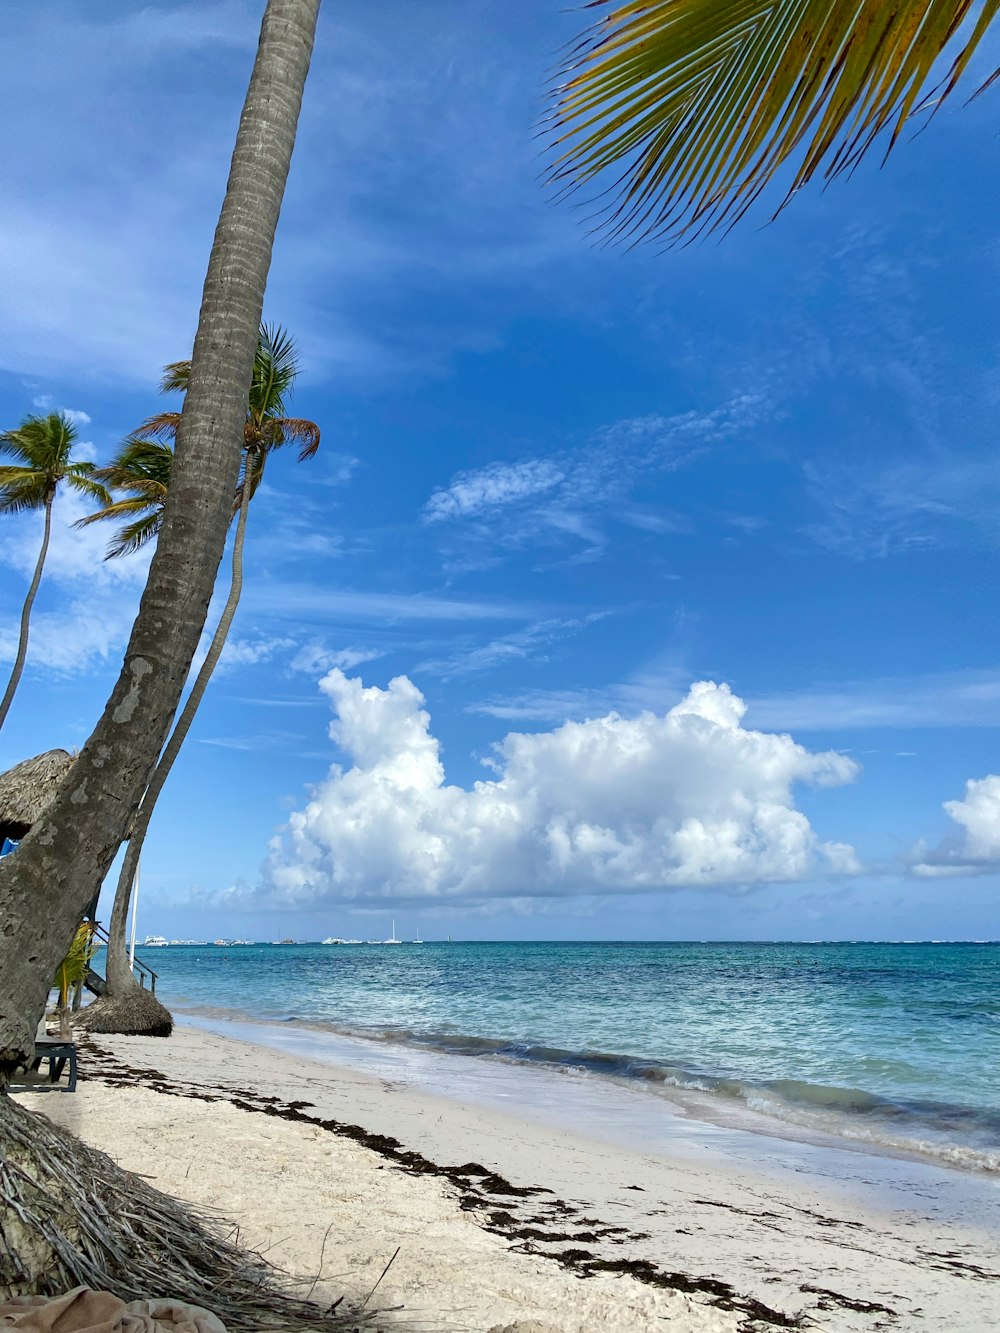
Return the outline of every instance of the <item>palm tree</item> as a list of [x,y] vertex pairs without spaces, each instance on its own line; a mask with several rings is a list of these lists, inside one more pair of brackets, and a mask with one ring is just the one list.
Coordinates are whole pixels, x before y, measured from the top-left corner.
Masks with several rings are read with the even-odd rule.
[[[169,1016],[163,1006],[135,982],[129,963],[127,945],[128,911],[143,844],[158,799],[191,726],[228,637],[242,591],[244,538],[249,504],[260,483],[269,454],[291,442],[299,443],[299,462],[313,457],[320,445],[320,430],[316,422],[287,416],[287,405],[299,368],[294,341],[282,328],[261,325],[246,413],[242,475],[236,490],[233,508],[237,523],[233,546],[230,590],[208,651],[177,722],[152,775],[135,818],[120,873],[108,929],[106,992],[91,1008],[87,1021],[95,1032],[153,1032],[169,1036]],[[109,557],[135,546],[134,529],[152,536],[156,517],[155,493],[145,490],[146,512],[120,532]],[[148,419],[139,430],[145,435],[175,437],[182,414],[167,411]],[[190,362],[179,362],[167,367],[160,389],[185,392],[190,381]],[[82,521],[119,517],[113,504]],[[116,466],[129,450],[128,443],[120,456],[102,475],[113,485]],[[170,447],[140,438],[139,442],[154,447]],[[165,485],[169,490],[169,465]]]
[[[913,114],[938,108],[955,88],[1000,7],[995,0],[761,0],[591,0],[594,8],[614,7],[570,50],[552,119],[557,156],[550,177],[569,192],[615,170],[598,225],[610,240],[676,239],[734,224],[787,162],[797,161],[783,204],[821,169],[828,180],[854,167],[883,131],[889,129],[888,154]],[[967,20],[971,29],[946,68],[940,61]],[[980,93],[999,76],[997,70],[980,86]]]
[[[167,736],[200,639],[231,516],[231,497],[238,482],[248,393],[252,377],[265,284],[310,61],[320,0],[268,0],[251,80],[241,116],[226,193],[210,257],[168,499],[147,583],[119,676],[103,714],[51,806],[14,855],[0,862],[0,1091],[19,1061],[29,1056],[51,978],[128,829]],[[0,1135],[13,1114],[7,1097],[0,1096]]]
[[102,503],[109,501],[108,493],[94,478],[93,463],[72,461],[72,453],[77,431],[65,413],[56,412],[44,416],[28,415],[16,429],[0,433],[0,454],[15,459],[13,463],[0,466],[0,514],[44,510],[43,537],[33,576],[22,608],[18,646],[12,671],[0,705],[0,728],[4,723],[24,668],[28,644],[30,616],[41,579],[50,541],[53,502],[61,483]]
[[174,449],[168,442],[135,435],[128,438],[110,464],[94,470],[94,477],[113,492],[125,492],[121,497],[111,498],[98,510],[78,520],[75,526],[82,527],[98,521],[127,519],[109,546],[106,558],[111,559],[137,551],[158,535],[161,526],[170,483]]

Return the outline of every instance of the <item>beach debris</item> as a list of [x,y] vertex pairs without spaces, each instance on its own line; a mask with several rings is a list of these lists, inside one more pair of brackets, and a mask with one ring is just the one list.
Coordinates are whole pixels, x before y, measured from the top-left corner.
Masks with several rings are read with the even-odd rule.
[[279,1329],[295,1333],[341,1333],[375,1326],[376,1312],[339,1304],[326,1309],[293,1293],[292,1281],[258,1254],[239,1248],[218,1217],[169,1197],[56,1126],[43,1115],[18,1105],[11,1096],[0,1095],[0,1301],[26,1296],[57,1297],[82,1286],[124,1301],[164,1300],[207,1309],[232,1333],[262,1333]]

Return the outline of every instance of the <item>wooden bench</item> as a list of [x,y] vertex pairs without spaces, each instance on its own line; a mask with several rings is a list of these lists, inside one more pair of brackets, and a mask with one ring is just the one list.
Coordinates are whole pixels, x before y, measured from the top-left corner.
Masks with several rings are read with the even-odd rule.
[[[75,1092],[77,1079],[77,1048],[72,1040],[49,1036],[36,1038],[34,1056],[29,1065],[22,1065],[15,1071],[10,1084],[10,1092],[37,1091],[54,1091]],[[43,1077],[41,1067],[44,1062],[48,1064],[47,1075]],[[68,1064],[68,1076],[65,1082],[61,1081],[63,1073]]]

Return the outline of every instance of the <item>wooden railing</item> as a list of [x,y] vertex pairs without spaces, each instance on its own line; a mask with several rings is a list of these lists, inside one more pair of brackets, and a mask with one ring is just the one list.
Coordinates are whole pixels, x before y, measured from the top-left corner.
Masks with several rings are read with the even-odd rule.
[[[158,976],[156,972],[136,956],[133,961],[133,971],[142,987],[147,988],[155,995]],[[93,993],[98,995],[103,994],[107,982],[93,969],[88,969],[87,986]],[[106,930],[95,922],[94,929],[94,938],[107,945],[109,940]]]

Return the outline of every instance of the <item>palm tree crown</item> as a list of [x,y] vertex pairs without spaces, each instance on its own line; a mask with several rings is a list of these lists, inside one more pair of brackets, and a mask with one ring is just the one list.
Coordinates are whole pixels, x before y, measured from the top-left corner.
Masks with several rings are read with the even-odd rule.
[[0,433],[0,455],[14,459],[12,463],[0,465],[0,514],[42,510],[44,515],[40,550],[22,608],[17,648],[12,669],[0,703],[0,728],[4,724],[24,669],[28,645],[31,615],[50,544],[53,505],[58,487],[63,483],[105,505],[110,499],[108,492],[95,478],[93,463],[72,461],[72,451],[76,436],[75,426],[65,413],[56,412],[43,416],[27,416],[18,428]]
[[[182,413],[172,410],[155,414],[142,423],[108,466],[96,470],[95,476],[112,489],[126,493],[78,522],[80,527],[101,520],[128,519],[108,548],[107,559],[134,552],[158,535],[170,486],[174,441]],[[313,457],[320,444],[320,429],[314,422],[285,415],[299,366],[293,339],[282,328],[261,324],[244,428],[244,448],[241,475],[233,500],[233,516],[238,513],[248,466],[250,474],[250,499],[261,482],[267,455],[288,443],[299,443],[299,461]],[[166,366],[160,387],[161,392],[187,392],[191,361],[180,361]]]
[[[299,372],[298,354],[293,339],[281,326],[261,324],[259,333],[244,429],[244,449],[242,475],[234,500],[234,513],[239,507],[241,493],[249,463],[251,499],[259,486],[269,453],[288,444],[299,444],[299,462],[313,457],[320,446],[320,430],[314,421],[287,416],[287,409],[295,379]],[[179,412],[164,412],[149,418],[140,429],[158,438],[174,439],[180,418]],[[182,361],[166,366],[160,388],[162,392],[187,391],[191,361]]]
[[95,470],[94,476],[111,490],[125,494],[109,501],[101,509],[79,520],[76,526],[85,526],[100,520],[128,519],[108,547],[106,559],[115,558],[138,550],[158,534],[170,485],[173,451],[169,442],[133,436],[128,438],[110,464]]
[[[550,179],[568,191],[615,171],[598,224],[612,241],[667,240],[735,223],[789,158],[798,160],[784,203],[821,168],[827,180],[855,166],[883,130],[890,129],[889,151],[912,115],[942,102],[952,92],[1000,7],[1000,0],[674,0],[591,0],[590,8],[611,9],[569,52],[552,119],[556,153]],[[939,60],[967,21],[970,30],[948,66]],[[997,70],[983,83],[980,92],[1000,74]]]
[[60,483],[65,482],[72,488],[103,504],[109,501],[108,493],[95,478],[94,464],[72,461],[72,452],[77,434],[76,429],[65,413],[55,412],[44,416],[30,415],[17,428],[0,433],[0,455],[13,459],[13,463],[0,465],[0,513],[14,513],[41,509],[51,502]]

